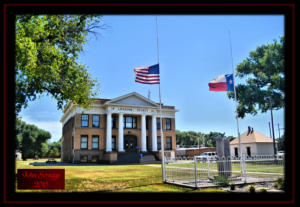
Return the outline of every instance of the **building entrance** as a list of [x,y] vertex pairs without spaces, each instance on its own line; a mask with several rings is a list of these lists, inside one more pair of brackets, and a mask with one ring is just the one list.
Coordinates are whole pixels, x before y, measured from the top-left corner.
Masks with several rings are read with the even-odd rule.
[[124,150],[127,152],[136,152],[138,151],[137,146],[137,137],[133,135],[125,135],[124,138]]

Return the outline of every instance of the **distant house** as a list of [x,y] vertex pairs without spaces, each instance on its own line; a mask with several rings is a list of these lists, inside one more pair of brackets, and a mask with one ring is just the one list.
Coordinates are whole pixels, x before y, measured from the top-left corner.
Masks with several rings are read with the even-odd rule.
[[[247,131],[241,135],[241,145],[242,153],[249,157],[259,155],[274,155],[273,140],[269,137],[264,135],[257,131],[253,130],[253,127],[252,129]],[[238,156],[238,145],[239,143],[238,138],[236,138],[230,142],[230,150],[231,156],[239,157]]]
[[22,153],[20,151],[16,151],[15,156],[16,160],[21,160],[22,158]]

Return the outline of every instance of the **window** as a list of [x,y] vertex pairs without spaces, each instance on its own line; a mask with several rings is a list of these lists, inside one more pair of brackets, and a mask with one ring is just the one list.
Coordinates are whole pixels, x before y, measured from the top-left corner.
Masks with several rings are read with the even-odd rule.
[[89,117],[87,114],[82,114],[81,117],[81,126],[84,127],[88,127]]
[[247,154],[250,158],[251,156],[251,147],[247,147]]
[[92,126],[95,127],[100,127],[100,116],[98,115],[93,115],[92,118]]
[[88,147],[88,136],[86,135],[82,135],[81,138],[81,146],[80,144],[81,148],[82,149],[87,149]]
[[91,161],[91,162],[96,163],[99,161],[99,156],[95,155],[93,155]]
[[114,115],[112,115],[112,128],[116,128],[116,116]]
[[172,148],[172,137],[166,137],[166,150],[171,150]]
[[160,118],[157,118],[157,130],[160,130]]
[[86,155],[80,155],[80,162],[88,162],[88,156]]
[[171,120],[172,119],[168,118],[164,120],[166,120],[166,130],[171,130]]
[[159,135],[157,138],[157,150],[161,150],[161,137]]
[[236,146],[234,149],[235,155],[235,157],[238,157],[238,148]]
[[132,117],[126,116],[128,117],[124,117],[124,128],[136,129],[137,128],[136,121],[136,117]]
[[92,138],[92,149],[99,149],[99,136],[95,135],[93,135]]
[[115,151],[116,151],[116,136],[112,136],[112,150]]

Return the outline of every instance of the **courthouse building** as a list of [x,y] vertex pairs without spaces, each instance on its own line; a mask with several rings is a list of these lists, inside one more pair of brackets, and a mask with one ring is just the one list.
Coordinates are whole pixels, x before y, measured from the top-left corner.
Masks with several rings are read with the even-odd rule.
[[[140,158],[141,153],[146,156],[152,156],[159,160],[161,156],[160,111],[159,103],[156,103],[145,97],[137,93],[133,92],[113,99],[94,99],[92,106],[88,109],[84,109],[70,103],[67,104],[61,121],[63,127],[62,132],[62,162],[94,162],[113,163],[118,162],[122,163],[125,159],[133,159]],[[174,106],[168,106],[162,105],[162,126],[163,130],[165,151],[168,156],[175,157],[176,142],[175,115],[177,111]]]

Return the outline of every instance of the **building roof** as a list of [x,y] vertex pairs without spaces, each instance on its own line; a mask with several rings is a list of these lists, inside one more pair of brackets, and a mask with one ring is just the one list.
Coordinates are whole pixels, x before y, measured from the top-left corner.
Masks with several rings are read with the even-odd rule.
[[[107,99],[93,98],[94,102],[94,104],[99,104],[103,105],[101,104],[109,103],[113,101],[125,98],[130,96],[134,96],[133,95],[143,99],[146,100],[146,101],[151,103],[155,106],[159,106],[160,103],[156,103],[145,97],[135,92],[127,94],[126,94],[122,96],[112,99]],[[163,102],[162,105],[162,109],[173,109],[174,111],[175,107],[176,106],[171,106],[163,105]]]
[[[254,143],[273,143],[273,140],[269,137],[262,134],[257,131],[253,130],[253,132],[248,135],[248,131],[244,132],[241,136],[241,144]],[[236,138],[230,142],[231,145],[238,144],[238,138]]]
[[[67,105],[64,107],[63,112],[64,113],[60,121],[64,124],[70,117],[74,115],[74,110],[78,113],[78,111],[90,110],[90,109],[97,108],[97,110],[105,110],[110,107],[114,109],[115,106],[120,107],[130,107],[139,108],[137,109],[145,108],[150,111],[151,108],[151,113],[156,111],[160,108],[160,104],[153,101],[135,92],[131,92],[133,93],[126,94],[122,96],[113,99],[93,98],[92,99],[93,102],[91,108],[89,109],[84,109],[84,110],[79,106],[69,101]],[[176,106],[171,106],[163,105],[163,103],[161,107],[165,115],[163,116],[168,117],[174,117],[175,112],[179,112],[178,111],[175,107]],[[77,112],[76,109],[79,108]],[[134,113],[138,113],[137,111]]]

